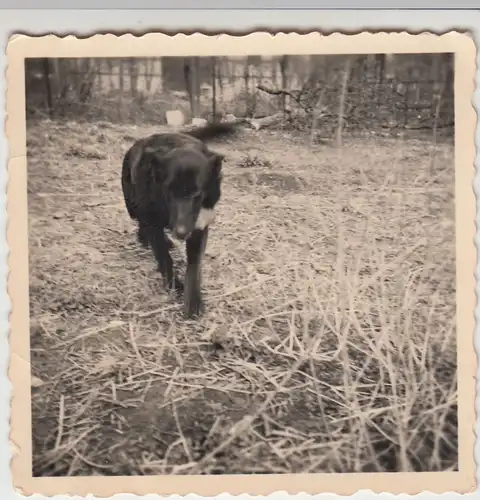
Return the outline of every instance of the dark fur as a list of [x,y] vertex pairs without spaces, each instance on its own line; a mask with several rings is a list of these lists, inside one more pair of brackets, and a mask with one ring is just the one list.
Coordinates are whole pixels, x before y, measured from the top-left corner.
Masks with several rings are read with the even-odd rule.
[[[184,294],[185,314],[189,317],[199,315],[201,308],[201,261],[205,251],[208,235],[208,226],[201,230],[194,227],[201,208],[213,209],[220,199],[221,193],[221,170],[224,157],[212,151],[203,142],[219,136],[234,133],[236,126],[231,124],[211,124],[187,133],[169,133],[155,134],[137,141],[126,153],[123,160],[121,181],[126,207],[130,217],[138,223],[138,240],[145,247],[150,246],[158,264],[158,269],[164,277],[167,288]],[[166,228],[172,231],[174,235],[186,241],[187,267],[184,286],[176,276],[169,250],[174,246],[165,233]],[[183,234],[177,234],[184,228]]]

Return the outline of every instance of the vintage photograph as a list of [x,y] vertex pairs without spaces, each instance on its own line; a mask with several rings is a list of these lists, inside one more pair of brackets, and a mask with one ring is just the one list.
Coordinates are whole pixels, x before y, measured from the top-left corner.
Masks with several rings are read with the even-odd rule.
[[[259,52],[248,55],[117,55],[34,56],[23,59],[26,136],[26,200],[28,213],[28,285],[32,477],[249,475],[460,472],[458,266],[456,159],[456,68],[454,51],[385,51],[359,53],[352,44],[350,53]],[[473,157],[467,159],[466,184],[473,182]],[[473,330],[461,333],[473,355]]]

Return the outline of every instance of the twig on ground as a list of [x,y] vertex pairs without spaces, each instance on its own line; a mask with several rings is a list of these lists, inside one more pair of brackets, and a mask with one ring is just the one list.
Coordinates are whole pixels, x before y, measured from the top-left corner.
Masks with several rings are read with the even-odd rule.
[[60,397],[59,409],[58,428],[58,432],[54,447],[54,450],[58,450],[60,446],[62,440],[63,434],[64,411],[65,410],[64,405],[64,396],[63,393]]

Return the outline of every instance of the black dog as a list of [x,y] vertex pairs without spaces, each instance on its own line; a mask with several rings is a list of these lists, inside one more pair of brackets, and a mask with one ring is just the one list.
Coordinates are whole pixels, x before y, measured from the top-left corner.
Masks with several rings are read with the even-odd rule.
[[[158,264],[158,268],[165,280],[167,288],[184,294],[184,305],[186,317],[199,315],[201,308],[201,260],[205,251],[210,223],[213,218],[213,211],[221,195],[221,173],[224,156],[211,151],[203,142],[213,138],[233,133],[236,129],[236,124],[213,123],[186,133],[167,133],[155,134],[137,141],[124,156],[121,181],[126,207],[130,217],[138,223],[138,240],[145,247],[150,246]],[[186,242],[187,264],[184,286],[177,277],[173,267],[173,262],[169,251],[173,245],[165,233],[166,229],[170,230],[174,237]]]

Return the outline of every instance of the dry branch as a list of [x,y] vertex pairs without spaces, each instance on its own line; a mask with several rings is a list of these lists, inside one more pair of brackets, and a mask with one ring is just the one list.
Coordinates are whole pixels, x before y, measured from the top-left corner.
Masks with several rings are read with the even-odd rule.
[[279,96],[280,95],[289,96],[293,98],[297,103],[301,104],[299,100],[299,97],[303,91],[299,90],[274,89],[270,88],[269,88],[262,84],[258,84],[260,85],[257,85],[257,89],[267,93],[271,95],[275,95]]

